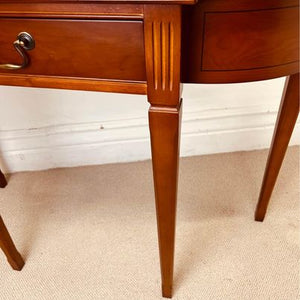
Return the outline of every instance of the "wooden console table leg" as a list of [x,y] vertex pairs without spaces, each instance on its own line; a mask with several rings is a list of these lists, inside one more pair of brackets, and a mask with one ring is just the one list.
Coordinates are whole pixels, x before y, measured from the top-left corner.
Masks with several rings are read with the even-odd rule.
[[173,272],[174,258],[175,232],[176,207],[179,149],[180,124],[181,118],[181,105],[179,108],[167,109],[163,109],[151,107],[149,111],[149,121],[151,137],[152,158],[156,203],[156,207],[158,230],[162,281],[162,291],[164,297],[172,297],[172,291]]
[[6,178],[5,177],[1,170],[0,171],[0,188],[4,188],[7,184]]
[[173,270],[174,258],[177,182],[178,170],[181,105],[180,97],[181,93],[180,74],[181,30],[181,7],[177,5],[144,5],[144,12],[145,50],[146,60],[147,82],[147,90],[148,100],[151,105],[149,112],[149,122],[150,130],[156,205],[159,242],[160,259],[162,282],[162,293],[163,297],[172,298]]
[[17,250],[13,242],[5,225],[1,216],[0,217],[0,247],[3,251],[6,256],[9,263],[14,270],[18,270],[19,271],[23,268],[24,264],[24,262],[21,256]]
[[263,221],[265,216],[269,201],[286,151],[291,136],[299,113],[299,74],[289,76],[286,80],[284,90],[278,115],[276,125],[270,150],[260,194],[255,214],[255,221]]

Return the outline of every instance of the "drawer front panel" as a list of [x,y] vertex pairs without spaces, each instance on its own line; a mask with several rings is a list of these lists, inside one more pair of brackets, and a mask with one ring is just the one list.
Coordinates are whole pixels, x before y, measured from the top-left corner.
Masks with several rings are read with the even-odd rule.
[[139,81],[145,81],[145,67],[143,37],[143,25],[142,21],[105,20],[41,19],[19,19],[0,18],[0,26],[1,30],[0,37],[0,64],[8,63],[19,64],[23,61],[20,56],[13,47],[13,43],[20,32],[28,32],[35,39],[35,48],[27,52],[30,59],[30,64],[26,68],[18,70],[0,70],[0,73],[20,74],[65,77],[105,79]]
[[298,7],[290,7],[292,8],[271,9],[256,11],[228,12],[209,12],[205,14],[202,61],[201,66],[201,71],[215,71],[246,70],[264,68],[295,63],[299,58],[298,38],[299,34],[298,25]]

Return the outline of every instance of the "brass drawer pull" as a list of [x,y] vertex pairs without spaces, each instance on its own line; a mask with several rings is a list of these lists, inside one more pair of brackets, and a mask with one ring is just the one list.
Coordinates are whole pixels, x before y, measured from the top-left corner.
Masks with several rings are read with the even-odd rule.
[[23,62],[21,65],[13,64],[0,64],[0,69],[12,70],[16,70],[26,68],[29,64],[30,60],[27,54],[26,50],[30,50],[34,49],[35,45],[35,42],[33,38],[29,33],[25,32],[22,32],[18,34],[17,39],[13,44],[16,50],[21,56],[23,58]]

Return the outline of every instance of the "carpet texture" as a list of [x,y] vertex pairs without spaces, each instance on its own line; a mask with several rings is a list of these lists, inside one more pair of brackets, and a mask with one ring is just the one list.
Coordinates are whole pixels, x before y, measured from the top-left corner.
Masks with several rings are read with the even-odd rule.
[[[158,251],[151,161],[136,163],[107,165],[10,174],[8,187],[0,190],[0,212],[19,250],[27,262],[21,273],[11,270],[0,250],[0,300],[80,300],[91,299],[144,300],[161,299]],[[300,251],[299,220],[300,216],[299,201],[299,147],[291,147],[288,151],[275,188],[264,223],[254,222],[253,218],[267,155],[267,151],[244,152],[185,158],[181,159],[180,167],[174,287],[174,299],[233,300],[299,300],[299,267]]]

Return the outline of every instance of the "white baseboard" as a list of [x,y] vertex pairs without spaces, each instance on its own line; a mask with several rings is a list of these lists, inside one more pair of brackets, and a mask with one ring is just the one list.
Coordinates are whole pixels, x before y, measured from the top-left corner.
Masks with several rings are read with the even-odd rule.
[[[15,172],[27,170],[37,170],[61,167],[65,167],[145,160],[150,158],[150,145],[148,127],[148,122],[146,118],[130,118],[128,119],[91,123],[77,123],[22,130],[6,130],[0,131],[1,152],[0,159],[1,165],[4,172]],[[183,119],[181,145],[181,156],[189,156],[215,153],[261,149],[269,147],[278,108],[275,104],[270,110],[270,105],[266,106],[261,105],[257,106],[225,108],[213,108],[201,110],[190,105],[183,113]],[[298,121],[290,145],[300,144],[300,124]]]

